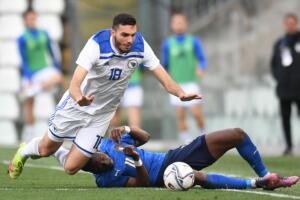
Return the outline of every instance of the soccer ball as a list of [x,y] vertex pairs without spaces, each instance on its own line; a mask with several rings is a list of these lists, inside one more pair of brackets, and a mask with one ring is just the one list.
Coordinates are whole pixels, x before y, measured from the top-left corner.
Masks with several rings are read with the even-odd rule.
[[174,162],[167,167],[164,172],[164,176],[163,177],[165,186],[169,189],[177,191],[183,191],[187,190],[193,186],[195,177],[194,174],[193,170],[188,164],[181,162]]

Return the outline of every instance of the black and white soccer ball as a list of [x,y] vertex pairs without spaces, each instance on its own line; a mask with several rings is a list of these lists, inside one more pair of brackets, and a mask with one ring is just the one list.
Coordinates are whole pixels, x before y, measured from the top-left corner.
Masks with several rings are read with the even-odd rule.
[[192,187],[193,187],[194,183],[195,177],[193,170],[188,164],[181,162],[174,162],[167,167],[164,172],[164,176],[163,177],[165,186],[169,189],[176,191],[185,191]]

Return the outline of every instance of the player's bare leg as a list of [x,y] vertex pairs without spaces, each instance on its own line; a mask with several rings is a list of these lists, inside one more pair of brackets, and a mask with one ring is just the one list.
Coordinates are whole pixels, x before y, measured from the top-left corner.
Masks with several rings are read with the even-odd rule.
[[34,119],[33,110],[34,98],[27,98],[24,103],[25,124],[23,133],[22,138],[23,142],[24,141],[28,140],[33,137],[34,131]]
[[220,157],[224,155],[224,153],[231,149],[236,147],[240,144],[242,143],[245,134],[243,130],[238,128],[233,128],[235,129],[228,129],[217,131],[211,133],[206,135],[205,137],[208,148],[211,154],[215,159],[219,159]]
[[206,135],[206,142],[209,150],[212,156],[216,159],[220,158],[225,152],[235,147],[243,159],[244,158],[253,169],[258,176],[262,177],[268,175],[269,173],[268,169],[264,165],[260,156],[259,152],[256,147],[252,142],[248,135],[240,128],[234,128],[232,129],[228,129],[214,132],[210,134]]
[[115,113],[115,114],[110,123],[110,127],[116,127],[120,126],[121,122],[121,108],[118,108]]
[[205,128],[204,115],[203,117],[201,106],[199,104],[195,104],[197,105],[193,105],[191,108],[191,111],[196,121],[201,133],[204,133]]
[[184,107],[178,107],[176,108],[177,120],[178,128],[180,133],[179,137],[182,142],[187,142],[189,139],[188,129],[186,121],[186,111]]
[[62,82],[63,80],[63,78],[61,74],[56,74],[54,75],[53,75],[46,81],[42,84],[42,89],[45,90],[46,90]]
[[128,118],[128,122],[130,126],[141,127],[141,121],[140,108],[136,106],[134,107],[129,107],[127,108]]
[[64,164],[64,168],[65,172],[69,174],[69,175],[73,175],[75,174],[82,168],[86,165],[90,158],[82,153],[75,145],[72,145],[71,149],[66,158]]
[[[107,154],[100,152],[96,152],[81,169],[82,170],[95,174],[102,173],[107,171],[113,168],[113,161]],[[65,165],[65,161],[68,155],[69,152],[70,151],[61,146],[53,155],[58,161],[62,167],[63,166]]]
[[33,98],[29,98],[24,102],[25,116],[25,123],[28,124],[32,125],[34,123],[33,108],[34,99]]
[[46,133],[42,139],[39,143],[38,147],[40,156],[43,157],[47,157],[51,155],[57,151],[62,144],[62,142],[56,142],[50,139],[48,136],[47,131]]
[[[266,179],[261,179],[261,184],[263,185],[266,180],[272,179],[272,185],[261,186],[266,189],[274,189],[280,187],[289,187],[297,183],[299,179],[298,175],[285,178],[273,173],[269,173],[268,169],[264,165],[264,164],[256,147],[252,142],[248,135],[240,128],[233,128],[235,129],[230,129],[219,131],[214,132],[210,134],[206,135],[206,140],[207,146],[211,154],[216,160],[220,158],[225,152],[235,147],[243,159],[244,158],[253,169],[259,177],[262,177]],[[278,181],[275,180],[277,176]]]

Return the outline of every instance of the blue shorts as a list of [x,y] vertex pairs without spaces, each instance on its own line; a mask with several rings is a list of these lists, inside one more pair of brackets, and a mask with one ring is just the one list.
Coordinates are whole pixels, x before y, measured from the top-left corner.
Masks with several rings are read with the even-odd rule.
[[202,135],[193,140],[191,143],[185,146],[181,146],[175,149],[169,151],[166,155],[163,163],[159,173],[157,179],[155,186],[159,187],[164,185],[163,180],[163,175],[166,168],[171,164],[175,162],[182,162],[186,163],[196,170],[200,170],[213,164],[216,160],[211,154],[208,149],[205,139],[205,135]]

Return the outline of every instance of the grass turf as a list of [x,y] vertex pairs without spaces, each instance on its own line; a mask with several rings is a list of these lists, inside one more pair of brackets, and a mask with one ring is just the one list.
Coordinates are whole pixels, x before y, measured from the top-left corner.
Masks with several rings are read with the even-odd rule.
[[[186,192],[175,192],[164,189],[156,188],[121,188],[101,189],[96,187],[93,176],[85,173],[80,173],[76,175],[72,176],[67,175],[62,171],[50,169],[43,169],[41,166],[47,167],[52,166],[58,166],[56,160],[52,158],[48,158],[34,161],[29,160],[28,164],[31,164],[37,167],[25,167],[22,175],[16,180],[11,180],[6,173],[6,167],[5,160],[10,160],[16,149],[6,148],[0,148],[0,199],[7,200],[14,199],[28,199],[32,200],[37,199],[41,200],[46,199],[56,200],[63,199],[65,200],[70,199],[74,200],[79,199],[88,199],[127,200],[125,199],[136,200],[141,199],[145,200],[149,199],[154,200],[165,200],[170,199],[174,200],[193,199],[201,200],[214,199],[220,199],[224,200],[235,199],[246,199],[244,200],[263,199],[287,199],[291,198],[300,199],[300,183],[291,188],[278,189],[276,191],[248,190],[252,193],[242,193],[234,191],[222,190],[207,190],[199,188],[193,188]],[[255,175],[249,166],[237,155],[227,155],[210,167],[205,170],[207,172],[214,172],[226,174],[237,175],[241,177],[254,177]],[[271,170],[285,176],[296,175],[300,176],[300,161],[299,157],[264,157],[265,165]],[[261,192],[264,194],[256,194],[251,192]],[[285,195],[280,197],[279,195]]]

